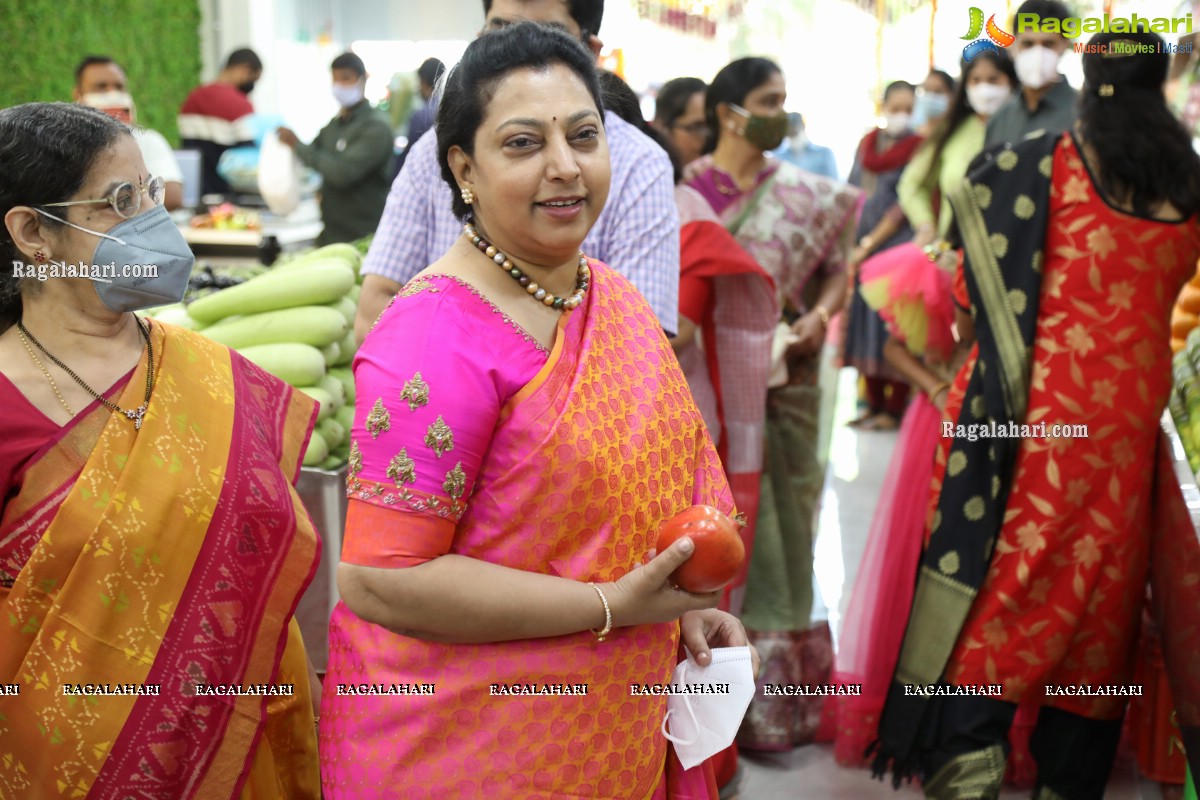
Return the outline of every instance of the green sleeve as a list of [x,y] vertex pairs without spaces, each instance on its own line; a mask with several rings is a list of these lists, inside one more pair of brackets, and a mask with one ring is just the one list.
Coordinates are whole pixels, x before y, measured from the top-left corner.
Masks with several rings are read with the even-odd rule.
[[[392,134],[385,122],[364,126],[361,136],[355,137],[340,153],[331,143],[321,141],[329,129],[323,129],[311,145],[297,144],[296,153],[302,163],[314,169],[322,175],[325,184],[337,188],[346,188],[360,181],[373,170],[378,169],[390,157],[392,150]],[[318,148],[318,141],[324,145]]]
[[984,148],[984,142],[987,128],[983,121],[974,116],[965,121],[948,139],[943,150],[942,161],[939,171],[939,183],[943,200],[940,215],[938,228],[940,236],[945,237],[949,232],[953,217],[953,208],[947,200],[951,192],[957,189],[966,176],[971,162]]
[[899,204],[910,224],[915,228],[923,224],[932,224],[935,220],[933,204],[933,189],[935,182],[931,179],[931,169],[934,148],[928,139],[917,151],[904,170],[897,187],[897,192]]

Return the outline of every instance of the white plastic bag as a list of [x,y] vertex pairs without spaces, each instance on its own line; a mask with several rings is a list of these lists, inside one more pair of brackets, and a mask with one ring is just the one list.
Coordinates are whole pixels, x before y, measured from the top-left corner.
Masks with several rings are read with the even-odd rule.
[[277,132],[272,131],[263,138],[258,167],[258,188],[270,211],[277,216],[285,216],[297,208],[301,197],[302,175],[302,165],[291,148],[281,142]]

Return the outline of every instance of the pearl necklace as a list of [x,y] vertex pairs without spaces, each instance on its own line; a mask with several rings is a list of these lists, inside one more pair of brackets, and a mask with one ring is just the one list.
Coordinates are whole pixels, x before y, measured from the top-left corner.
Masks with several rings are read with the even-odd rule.
[[541,287],[512,262],[508,257],[479,235],[473,224],[468,222],[464,226],[464,234],[469,241],[504,270],[515,280],[536,300],[553,309],[570,311],[582,303],[590,282],[590,270],[586,256],[580,250],[575,290],[569,298],[558,297]]

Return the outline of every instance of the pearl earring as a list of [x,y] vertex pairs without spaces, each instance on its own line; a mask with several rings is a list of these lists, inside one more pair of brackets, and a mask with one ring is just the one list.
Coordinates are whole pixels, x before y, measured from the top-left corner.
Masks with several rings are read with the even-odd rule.
[[475,196],[473,190],[468,187],[461,188],[461,196],[464,203],[470,205],[474,202]]

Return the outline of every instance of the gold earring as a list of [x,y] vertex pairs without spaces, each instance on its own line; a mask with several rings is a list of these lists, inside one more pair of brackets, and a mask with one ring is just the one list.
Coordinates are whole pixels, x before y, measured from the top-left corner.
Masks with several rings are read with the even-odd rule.
[[474,201],[475,195],[472,189],[468,187],[463,187],[461,190],[461,196],[464,203],[470,206]]

